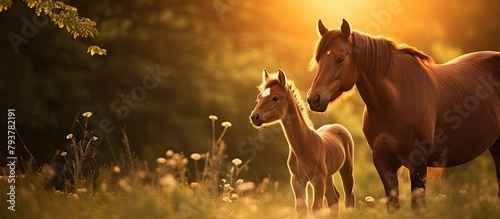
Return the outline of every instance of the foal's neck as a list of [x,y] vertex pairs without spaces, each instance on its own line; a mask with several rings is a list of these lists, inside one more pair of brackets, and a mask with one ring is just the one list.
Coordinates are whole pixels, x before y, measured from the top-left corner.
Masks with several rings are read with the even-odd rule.
[[281,119],[281,124],[285,132],[286,137],[291,149],[295,153],[302,153],[303,149],[305,145],[309,145],[311,138],[311,136],[315,134],[315,131],[310,128],[309,127],[306,120],[302,114],[302,111],[300,107],[291,93],[290,95],[287,95],[288,107],[285,117]]

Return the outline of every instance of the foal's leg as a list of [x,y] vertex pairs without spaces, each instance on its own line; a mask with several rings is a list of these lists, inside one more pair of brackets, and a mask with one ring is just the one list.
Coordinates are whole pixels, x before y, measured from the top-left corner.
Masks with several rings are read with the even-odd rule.
[[326,176],[320,175],[318,174],[311,179],[311,185],[312,183],[314,189],[313,208],[313,213],[315,218],[322,218],[323,214],[323,202],[325,194],[326,184]]
[[332,176],[326,178],[326,191],[325,195],[327,200],[330,211],[330,213],[331,217],[336,218],[338,217],[339,207],[339,193],[334,183],[334,180]]
[[386,202],[387,209],[390,214],[394,213],[394,211],[400,208],[399,197],[399,189],[398,185],[397,170],[403,165],[399,164],[395,165],[396,164],[389,163],[384,159],[380,157],[373,153],[373,161],[376,168],[384,186],[385,191],[387,199],[387,204]]
[[353,171],[353,154],[352,139],[346,146],[345,150],[346,152],[346,158],[344,164],[339,171],[340,174],[342,179],[345,195],[346,195],[345,200],[345,207],[349,210],[354,208],[355,202],[355,197],[353,191],[353,189],[355,181]]
[[498,196],[500,199],[500,138],[498,138],[494,144],[489,148],[490,154],[492,155],[495,166],[497,178],[497,182],[499,190]]
[[292,175],[291,180],[292,189],[294,194],[295,200],[295,205],[297,216],[298,219],[307,218],[307,209],[306,194],[307,180],[303,179],[299,179],[296,175]]

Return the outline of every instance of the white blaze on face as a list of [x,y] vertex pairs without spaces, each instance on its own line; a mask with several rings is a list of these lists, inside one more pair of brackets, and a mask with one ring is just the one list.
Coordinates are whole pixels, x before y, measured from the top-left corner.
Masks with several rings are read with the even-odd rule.
[[263,91],[261,95],[262,97],[266,97],[270,95],[270,87],[267,88]]

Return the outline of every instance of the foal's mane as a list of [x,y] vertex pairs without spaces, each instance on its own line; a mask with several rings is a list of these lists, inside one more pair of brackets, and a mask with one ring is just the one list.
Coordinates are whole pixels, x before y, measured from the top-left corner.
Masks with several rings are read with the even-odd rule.
[[[302,115],[307,125],[312,128],[313,124],[310,119],[308,113],[307,109],[303,100],[302,99],[300,92],[295,85],[293,81],[287,79],[287,83],[285,88],[284,89],[287,95],[291,96],[294,102],[294,105],[298,108]],[[281,86],[277,78],[273,77],[270,77],[263,83],[258,87],[260,92],[276,84],[280,85]]]
[[[401,44],[397,45],[393,40],[388,38],[379,36],[375,37],[369,35],[358,31],[353,31],[351,35],[353,44],[353,54],[357,60],[358,68],[363,67],[368,72],[376,74],[389,74],[394,56],[398,54],[407,54],[411,56],[419,63],[423,66],[428,66],[434,64],[433,58],[413,47],[406,44]],[[313,58],[310,63],[309,69],[311,70],[315,68],[320,57],[329,49],[331,45],[337,38],[342,36],[340,30],[330,30],[317,42]],[[346,42],[348,41],[344,38],[340,38]]]

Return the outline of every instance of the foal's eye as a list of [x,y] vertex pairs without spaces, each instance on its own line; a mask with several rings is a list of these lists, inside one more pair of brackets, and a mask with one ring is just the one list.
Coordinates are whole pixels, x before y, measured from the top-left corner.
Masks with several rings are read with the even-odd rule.
[[344,56],[340,56],[342,57],[337,58],[336,63],[340,64],[341,63],[344,61],[345,57]]
[[279,100],[279,97],[275,96],[271,99],[271,100],[275,102]]

